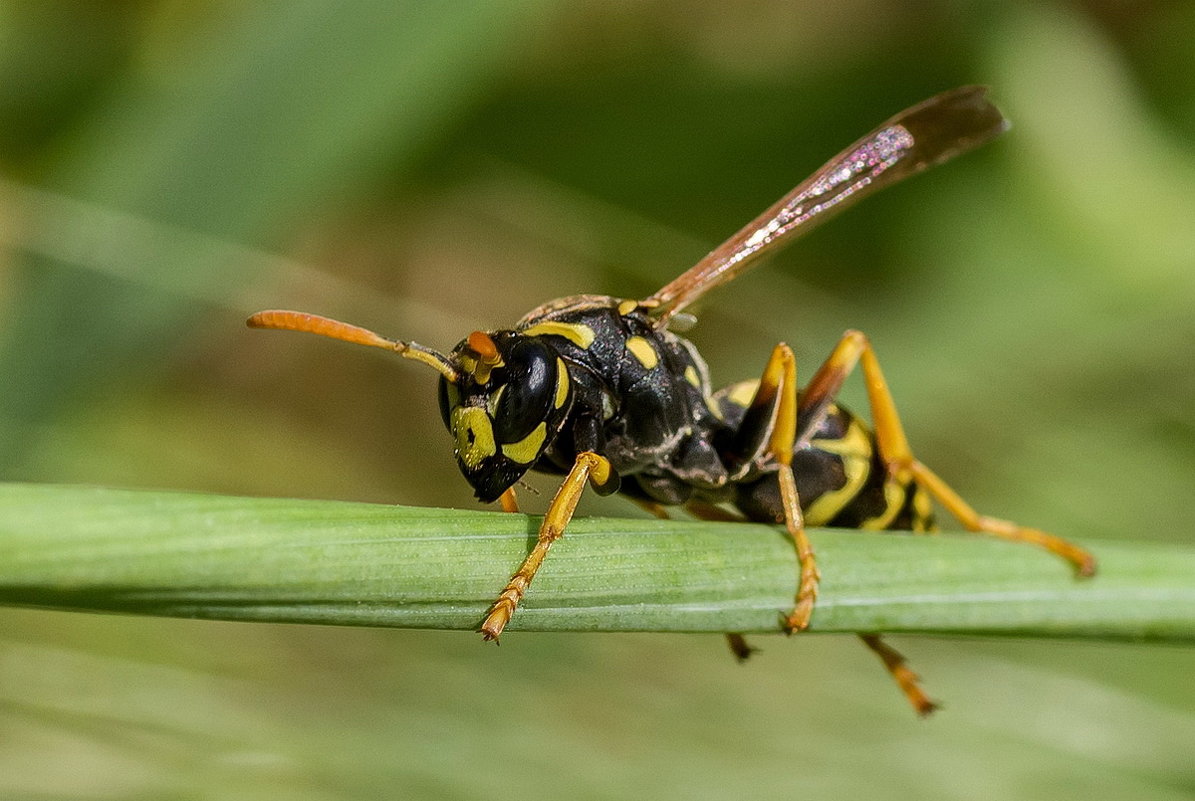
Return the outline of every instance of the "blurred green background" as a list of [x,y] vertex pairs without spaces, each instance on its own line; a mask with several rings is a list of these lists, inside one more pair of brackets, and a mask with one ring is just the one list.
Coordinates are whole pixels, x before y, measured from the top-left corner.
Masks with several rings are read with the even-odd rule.
[[[714,297],[692,334],[722,383],[756,375],[776,340],[793,342],[806,376],[847,326],[873,336],[918,453],[981,509],[1093,543],[1102,538],[1194,539],[1195,398],[1195,5],[1183,2],[659,2],[249,3],[158,0],[92,3],[0,2],[0,478],[458,506],[472,503],[437,415],[430,371],[339,343],[245,330],[243,316],[261,307],[306,308],[446,349],[471,329],[507,325],[544,299],[581,291],[643,297],[693,262],[842,147],[901,108],[955,85],[987,82],[1015,127],[994,145],[865,203]],[[500,651],[462,634],[118,618],[11,610],[0,613],[0,796],[40,799],[231,798],[770,798],[1179,799],[1195,794],[1195,652],[1157,647],[914,639],[896,640],[947,708],[931,721],[916,721],[869,654],[849,637],[760,638],[764,654],[740,668],[714,636],[509,635]],[[585,514],[637,515],[625,501],[586,499]]]

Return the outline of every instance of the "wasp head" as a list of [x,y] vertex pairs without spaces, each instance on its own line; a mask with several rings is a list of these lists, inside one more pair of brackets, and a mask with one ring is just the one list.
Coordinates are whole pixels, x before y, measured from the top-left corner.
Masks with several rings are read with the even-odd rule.
[[556,352],[540,338],[524,336],[512,331],[500,331],[487,334],[476,331],[456,347],[448,359],[459,367],[455,381],[442,374],[439,386],[439,404],[444,421],[455,440],[455,452],[459,467],[481,501],[490,503],[521,478],[550,446],[566,420],[572,397],[568,368]]
[[314,314],[285,310],[267,310],[252,315],[247,322],[250,327],[307,332],[345,341],[389,350],[431,367],[441,374],[439,396],[444,422],[456,440],[455,452],[460,469],[482,502],[492,502],[523,476],[549,447],[565,423],[573,395],[567,366],[553,348],[540,339],[511,331],[473,332],[447,356],[417,343],[386,338],[366,329]]

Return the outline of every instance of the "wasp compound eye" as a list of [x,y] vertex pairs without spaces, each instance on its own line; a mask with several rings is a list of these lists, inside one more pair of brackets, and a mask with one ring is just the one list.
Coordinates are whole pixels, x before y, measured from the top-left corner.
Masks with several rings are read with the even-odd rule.
[[494,400],[493,414],[495,435],[499,442],[511,443],[523,440],[542,423],[546,423],[553,407],[557,378],[557,368],[554,356],[545,345],[532,339],[521,338],[514,341],[505,355],[506,369],[506,381],[492,396]]

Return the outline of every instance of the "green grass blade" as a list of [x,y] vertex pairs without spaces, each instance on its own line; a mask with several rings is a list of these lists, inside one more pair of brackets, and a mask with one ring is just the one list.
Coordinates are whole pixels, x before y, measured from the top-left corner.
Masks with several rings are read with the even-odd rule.
[[[521,515],[322,501],[267,499],[40,485],[0,484],[0,602],[13,605],[224,619],[472,630],[527,548],[537,521]],[[825,578],[813,628],[824,632],[873,631],[1195,641],[1195,548],[1104,542],[1096,549],[1102,572],[1092,581],[1074,580],[1065,564],[1035,549],[971,536],[922,537],[825,530],[811,533]],[[794,556],[783,532],[761,525],[596,518],[576,520],[554,550],[511,628],[530,630],[775,632],[794,590]]]

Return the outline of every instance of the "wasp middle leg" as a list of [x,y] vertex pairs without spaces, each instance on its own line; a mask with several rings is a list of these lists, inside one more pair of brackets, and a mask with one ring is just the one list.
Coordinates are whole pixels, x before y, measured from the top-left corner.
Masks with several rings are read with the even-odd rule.
[[778,466],[777,476],[782,521],[793,541],[798,560],[799,583],[792,610],[783,620],[789,634],[806,629],[809,625],[818,592],[819,573],[813,549],[804,528],[804,520],[792,465],[798,418],[798,392],[796,380],[796,359],[790,347],[782,342],[774,348],[746,413],[746,419],[771,418],[763,426],[746,421],[741,428],[745,432],[766,432],[766,440],[762,442],[759,457]]

